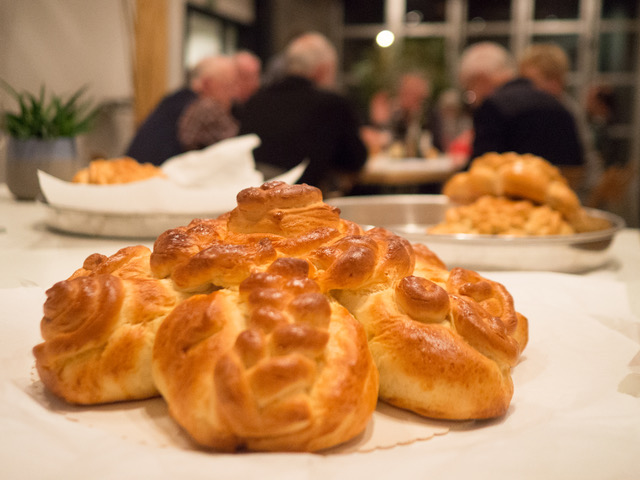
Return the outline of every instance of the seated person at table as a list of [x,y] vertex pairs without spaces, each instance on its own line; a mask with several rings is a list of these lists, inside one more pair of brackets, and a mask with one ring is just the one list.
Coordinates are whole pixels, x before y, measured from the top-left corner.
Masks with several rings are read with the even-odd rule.
[[195,66],[190,75],[189,85],[185,86],[163,98],[157,106],[144,121],[138,129],[126,152],[126,156],[132,157],[141,163],[151,163],[155,165],[160,165],[169,158],[186,151],[180,141],[178,134],[178,122],[185,109],[200,97],[206,96],[212,82],[216,81],[210,77],[215,74],[216,68],[211,68],[216,62],[215,57],[206,57]]
[[350,189],[349,185],[342,184],[349,175],[359,171],[366,161],[367,151],[359,135],[359,127],[355,112],[346,98],[330,90],[336,83],[337,54],[333,45],[322,35],[315,33],[306,33],[291,42],[285,52],[285,77],[265,86],[249,99],[242,110],[240,134],[256,133],[260,138],[262,144],[253,152],[257,165],[268,176],[268,167],[276,171],[285,171],[308,159],[308,166],[298,183],[306,183],[320,188],[326,196]]
[[236,101],[234,107],[239,107],[247,101],[260,87],[262,79],[262,63],[259,57],[247,50],[241,50],[232,56],[237,69],[237,84]]
[[577,102],[567,91],[567,79],[570,68],[570,61],[568,55],[559,45],[552,43],[538,43],[528,46],[519,59],[518,64],[520,75],[531,80],[536,86],[557,98],[574,117],[583,149],[585,161],[585,172],[581,167],[577,167],[573,173],[566,167],[562,173],[569,179],[572,186],[583,198],[587,191],[591,189],[597,180],[601,170],[601,162],[597,153],[589,127],[584,107]]
[[491,42],[482,42],[469,46],[463,53],[459,70],[460,85],[466,90],[467,100],[472,104],[474,137],[471,159],[488,152],[502,153],[512,151],[518,153],[530,153],[542,157],[562,169],[566,167],[574,169],[583,165],[583,150],[579,139],[575,122],[571,114],[556,98],[538,88],[528,79],[517,76],[515,62],[511,54],[501,45]]
[[221,140],[235,136],[238,132],[238,123],[232,113],[232,108],[238,96],[238,68],[234,58],[223,56],[209,58],[201,68],[206,70],[206,75],[202,75],[193,84],[193,88],[200,93],[200,97],[185,108],[178,121],[178,138],[183,151],[198,150],[213,144]]
[[391,96],[387,90],[378,91],[372,98],[370,104],[370,121],[376,127],[391,133],[391,143],[401,146],[401,156],[408,157],[418,157],[427,156],[429,152],[421,152],[420,139],[422,132],[428,128],[427,121],[427,102],[430,97],[430,84],[426,75],[419,71],[413,71],[402,74],[399,78],[395,94]]

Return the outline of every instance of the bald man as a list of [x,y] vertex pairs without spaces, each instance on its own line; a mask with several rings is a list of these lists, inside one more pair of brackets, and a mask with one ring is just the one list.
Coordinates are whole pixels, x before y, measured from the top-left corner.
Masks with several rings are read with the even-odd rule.
[[254,152],[255,158],[262,170],[285,171],[308,159],[309,164],[300,181],[319,187],[326,196],[332,194],[350,174],[359,171],[366,161],[366,149],[359,136],[359,124],[354,111],[347,99],[333,91],[336,85],[337,52],[326,37],[314,32],[309,32],[293,40],[284,51],[285,76],[267,85],[250,98],[242,110],[240,133],[255,133],[261,138],[261,144]]
[[[236,94],[235,71],[235,63],[230,59],[223,56],[211,56],[203,59],[192,69],[188,85],[164,97],[140,126],[128,148],[125,154],[143,163],[151,163],[155,165],[160,165],[169,158],[193,148],[184,144],[180,141],[178,128],[179,120],[190,105],[200,98],[212,98],[225,104],[227,99],[235,98]],[[238,131],[236,123],[234,134]]]

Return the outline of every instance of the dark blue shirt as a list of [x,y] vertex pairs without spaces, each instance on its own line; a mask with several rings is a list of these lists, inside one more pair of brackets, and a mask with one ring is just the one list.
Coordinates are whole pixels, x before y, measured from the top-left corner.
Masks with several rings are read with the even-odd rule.
[[528,79],[518,78],[501,86],[478,107],[473,116],[475,135],[472,158],[491,152],[503,153],[512,151],[520,154],[529,153],[539,156],[558,166],[579,166],[584,164],[582,148],[573,116],[555,97],[538,89]]
[[125,154],[142,163],[151,163],[155,165],[159,165],[172,156],[182,153],[184,150],[179,141],[177,131],[178,119],[186,107],[198,98],[196,93],[187,88],[183,88],[165,97],[151,113],[140,126]]

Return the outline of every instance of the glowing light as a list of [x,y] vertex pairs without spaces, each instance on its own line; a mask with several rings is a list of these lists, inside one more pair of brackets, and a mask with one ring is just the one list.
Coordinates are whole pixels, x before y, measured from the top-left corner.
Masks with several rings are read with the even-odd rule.
[[387,30],[381,30],[376,37],[376,42],[380,47],[384,48],[388,47],[392,45],[395,39],[394,35],[391,31]]

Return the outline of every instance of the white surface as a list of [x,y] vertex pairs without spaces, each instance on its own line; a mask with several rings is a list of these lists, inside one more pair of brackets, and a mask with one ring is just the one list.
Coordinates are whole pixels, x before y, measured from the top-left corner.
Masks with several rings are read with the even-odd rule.
[[[13,202],[4,188],[0,192],[0,253],[0,312],[0,423],[3,432],[0,451],[0,478],[22,479],[57,478],[107,479],[242,478],[389,478],[586,479],[633,479],[640,471],[637,455],[640,435],[640,366],[629,363],[640,361],[640,319],[637,296],[640,291],[640,231],[627,229],[614,242],[615,260],[600,270],[582,276],[531,272],[492,272],[485,275],[505,284],[515,299],[517,309],[529,317],[531,339],[521,364],[514,369],[515,394],[508,414],[502,419],[474,424],[453,424],[450,433],[424,441],[368,453],[284,454],[248,454],[232,455],[209,453],[173,445],[158,446],[155,438],[144,441],[98,423],[88,424],[72,410],[53,410],[38,397],[30,350],[39,340],[38,329],[45,289],[73,272],[91,252],[110,254],[131,243],[121,240],[95,239],[55,234],[43,226],[44,207],[34,203]],[[147,419],[141,430],[154,434],[173,425],[158,409],[131,406],[118,414]]]
[[[170,158],[161,167],[167,178],[155,177],[147,180],[122,184],[100,185],[75,183],[64,181],[42,171],[38,171],[40,187],[48,203],[53,206],[105,214],[124,213],[128,214],[185,213],[198,213],[214,211],[227,211],[235,207],[237,193],[244,188],[261,185],[265,180],[262,174],[256,169],[252,151],[261,143],[257,135],[245,135],[224,140],[203,149],[184,153]],[[294,184],[305,169],[301,165],[278,177]]]

